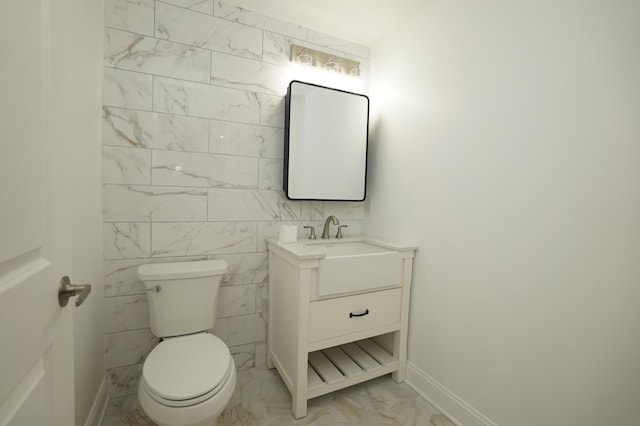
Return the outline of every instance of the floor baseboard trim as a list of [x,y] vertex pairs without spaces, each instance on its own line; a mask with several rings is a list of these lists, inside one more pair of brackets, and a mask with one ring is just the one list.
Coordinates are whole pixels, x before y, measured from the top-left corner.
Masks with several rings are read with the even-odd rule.
[[99,388],[88,416],[84,424],[86,426],[97,426],[101,425],[108,405],[109,399],[107,388],[107,384],[106,377],[104,377]]
[[469,404],[410,362],[407,362],[407,372],[406,383],[418,393],[423,398],[458,426],[497,426],[497,425]]

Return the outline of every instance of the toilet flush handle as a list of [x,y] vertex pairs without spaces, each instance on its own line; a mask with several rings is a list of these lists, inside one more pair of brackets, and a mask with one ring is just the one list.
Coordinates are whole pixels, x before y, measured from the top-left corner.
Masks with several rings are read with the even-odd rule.
[[147,288],[146,290],[147,292],[152,291],[154,291],[158,293],[162,290],[161,284],[160,286],[159,284],[154,286],[150,288]]

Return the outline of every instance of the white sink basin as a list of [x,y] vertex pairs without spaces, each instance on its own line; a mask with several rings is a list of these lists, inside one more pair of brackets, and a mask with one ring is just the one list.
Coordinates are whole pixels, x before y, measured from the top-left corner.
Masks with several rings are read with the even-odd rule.
[[354,242],[324,243],[310,243],[305,245],[306,248],[322,251],[328,256],[335,257],[342,256],[361,255],[386,252],[391,250],[375,245],[360,241],[356,241]]
[[400,284],[401,274],[401,257],[398,251],[362,241],[342,242],[332,242],[305,243],[305,248],[324,253],[325,257],[320,260],[320,264],[316,289],[317,295],[322,296],[381,288]]

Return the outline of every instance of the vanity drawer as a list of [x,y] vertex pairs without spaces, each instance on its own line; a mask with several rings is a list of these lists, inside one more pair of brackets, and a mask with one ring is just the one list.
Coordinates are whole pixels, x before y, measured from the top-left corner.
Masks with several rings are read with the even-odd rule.
[[401,301],[402,289],[398,288],[384,291],[375,292],[312,302],[309,308],[309,343],[359,332],[400,322]]

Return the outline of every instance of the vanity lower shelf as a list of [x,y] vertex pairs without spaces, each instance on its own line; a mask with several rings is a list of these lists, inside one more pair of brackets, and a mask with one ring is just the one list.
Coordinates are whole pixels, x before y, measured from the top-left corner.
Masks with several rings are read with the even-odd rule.
[[398,360],[372,339],[366,339],[308,353],[307,390],[307,399],[313,398],[396,371],[398,367]]

